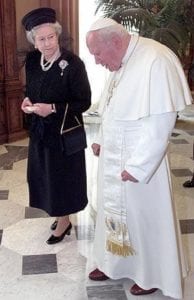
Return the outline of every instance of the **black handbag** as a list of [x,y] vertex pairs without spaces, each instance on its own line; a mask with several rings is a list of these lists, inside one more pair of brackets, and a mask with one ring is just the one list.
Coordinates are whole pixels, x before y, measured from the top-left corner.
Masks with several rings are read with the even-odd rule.
[[87,143],[85,130],[83,125],[82,125],[79,120],[75,115],[74,117],[77,123],[77,125],[73,127],[66,129],[64,129],[64,126],[67,114],[68,108],[68,104],[67,102],[66,106],[62,123],[60,132],[61,136],[61,138],[62,148],[66,155],[71,155],[85,149],[87,147]]

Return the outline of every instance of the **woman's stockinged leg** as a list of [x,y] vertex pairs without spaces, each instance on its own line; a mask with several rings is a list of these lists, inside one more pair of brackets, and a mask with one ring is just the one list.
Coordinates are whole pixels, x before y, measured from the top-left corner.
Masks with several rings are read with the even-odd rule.
[[66,216],[58,217],[56,218],[58,222],[57,221],[57,226],[54,232],[53,232],[55,236],[60,236],[66,229],[70,224],[70,220],[68,215]]

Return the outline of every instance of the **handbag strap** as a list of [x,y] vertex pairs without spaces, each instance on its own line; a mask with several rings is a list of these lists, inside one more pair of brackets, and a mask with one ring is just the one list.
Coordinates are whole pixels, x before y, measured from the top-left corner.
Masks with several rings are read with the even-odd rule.
[[65,130],[63,130],[66,119],[68,108],[69,107],[68,102],[66,105],[64,114],[62,123],[60,131],[61,136],[64,132],[72,131],[71,130],[80,126],[82,126],[82,125],[77,117],[78,116],[74,116],[75,120],[77,121],[78,125],[75,126]]

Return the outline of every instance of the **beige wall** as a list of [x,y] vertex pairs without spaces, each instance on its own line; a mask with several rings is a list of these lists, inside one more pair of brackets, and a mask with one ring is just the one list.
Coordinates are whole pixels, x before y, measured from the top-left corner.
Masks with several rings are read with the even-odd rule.
[[29,44],[26,40],[24,28],[22,27],[21,20],[24,15],[29,11],[36,8],[40,7],[40,1],[38,0],[15,0],[16,14],[16,24],[17,42],[17,48],[18,50],[22,50],[29,46]]

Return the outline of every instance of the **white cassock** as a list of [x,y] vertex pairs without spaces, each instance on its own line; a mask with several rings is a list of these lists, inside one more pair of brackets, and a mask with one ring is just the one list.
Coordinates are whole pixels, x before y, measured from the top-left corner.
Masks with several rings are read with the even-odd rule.
[[[179,299],[182,298],[182,278],[187,275],[181,245],[180,234],[172,197],[171,182],[167,156],[168,143],[176,120],[177,111],[183,110],[186,104],[191,104],[191,94],[180,63],[172,51],[157,42],[133,35],[128,50],[123,60],[123,65],[120,71],[111,74],[109,85],[105,88],[104,97],[100,108],[102,116],[101,133],[99,143],[101,147],[98,172],[97,215],[94,245],[94,258],[96,266],[108,276],[113,279],[130,278],[141,287],[145,289],[158,288],[162,291],[164,295]],[[131,175],[138,179],[138,184],[129,181],[123,182],[120,175],[123,170],[127,170]],[[123,243],[129,253],[120,251],[119,246]],[[109,105],[105,102],[110,98]]]

